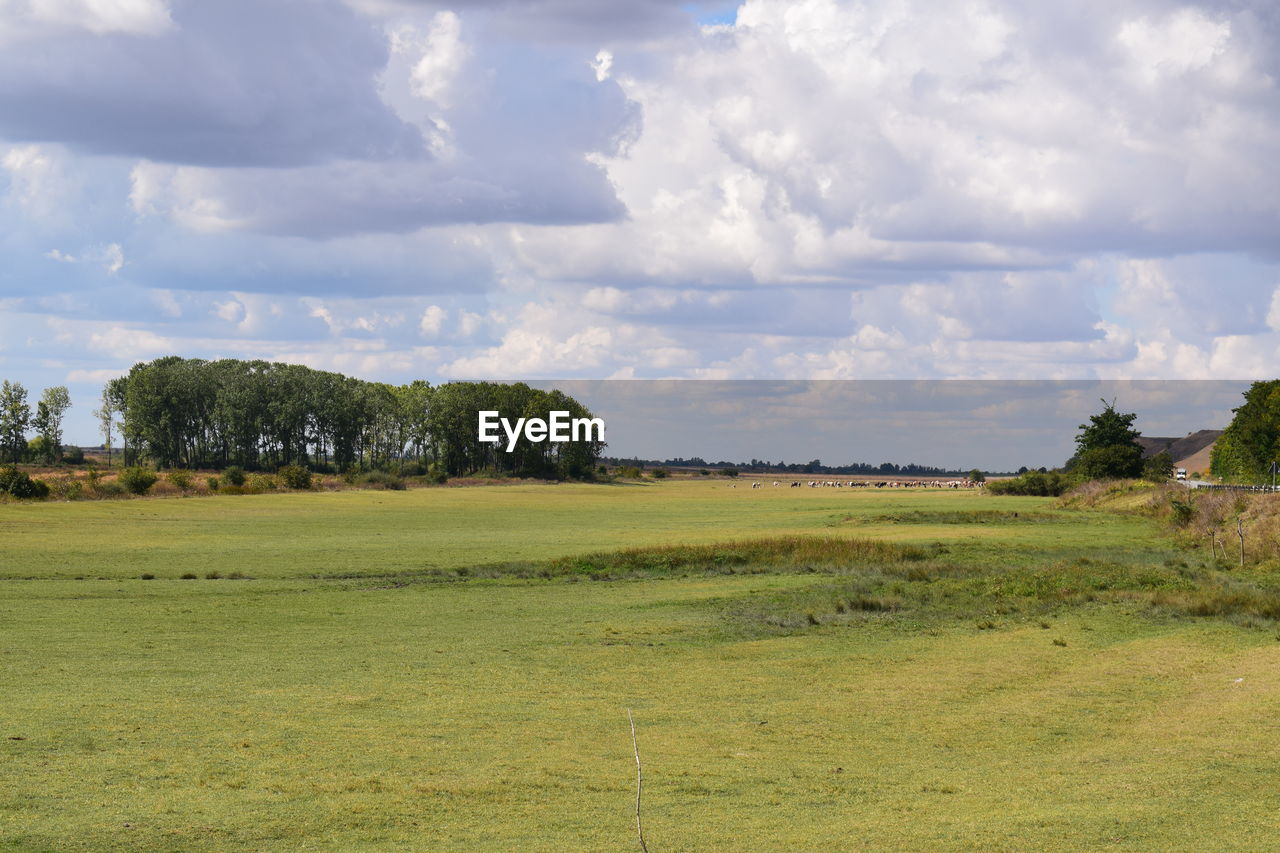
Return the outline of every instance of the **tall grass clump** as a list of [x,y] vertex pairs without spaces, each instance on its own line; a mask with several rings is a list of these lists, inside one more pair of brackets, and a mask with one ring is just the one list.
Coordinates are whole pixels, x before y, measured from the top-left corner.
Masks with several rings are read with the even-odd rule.
[[875,564],[897,564],[927,560],[929,555],[924,549],[873,540],[795,536],[741,541],[704,545],[676,545],[626,549],[567,557],[549,561],[547,568],[554,574],[582,574],[596,576],[670,573],[676,571],[724,572],[785,569],[790,570],[833,571]]

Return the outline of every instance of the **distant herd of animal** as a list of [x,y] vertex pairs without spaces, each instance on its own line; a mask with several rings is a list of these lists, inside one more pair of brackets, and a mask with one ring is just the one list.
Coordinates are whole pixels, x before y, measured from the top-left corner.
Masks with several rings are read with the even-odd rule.
[[[945,480],[862,481],[823,480],[793,481],[786,483],[774,480],[771,485],[775,487],[787,486],[791,488],[809,487],[814,488],[936,488],[962,489],[981,488],[983,484],[964,479]],[[762,481],[755,481],[750,484],[752,489],[766,488]],[[737,488],[737,483],[731,483],[728,488]]]

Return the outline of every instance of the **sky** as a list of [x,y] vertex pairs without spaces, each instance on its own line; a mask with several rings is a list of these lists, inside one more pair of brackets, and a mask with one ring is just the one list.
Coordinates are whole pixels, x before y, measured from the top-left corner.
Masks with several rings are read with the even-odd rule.
[[1280,8],[1269,0],[1084,0],[1056,5],[1026,0],[818,0],[685,3],[669,0],[0,0],[0,378],[72,389],[68,440],[96,441],[91,413],[103,381],[159,355],[277,359],[384,381],[471,379],[1273,379],[1280,341]]
[[1013,472],[1019,468],[1060,467],[1073,455],[1080,426],[1110,402],[1121,412],[1137,414],[1133,427],[1146,436],[1178,438],[1201,429],[1222,429],[1230,420],[1250,382],[1234,380],[568,380],[555,383],[605,420],[606,455],[658,460],[699,457],[706,461],[804,463],[816,458],[828,465],[910,463],[961,471]]

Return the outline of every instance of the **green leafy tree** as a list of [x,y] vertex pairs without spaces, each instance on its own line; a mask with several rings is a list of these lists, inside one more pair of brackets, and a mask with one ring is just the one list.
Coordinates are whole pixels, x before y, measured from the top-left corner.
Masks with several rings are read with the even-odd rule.
[[31,411],[27,401],[27,391],[23,385],[4,380],[0,387],[0,451],[10,462],[20,462],[27,448],[26,433],[30,427]]
[[1068,469],[1086,479],[1105,479],[1139,477],[1143,470],[1142,448],[1137,442],[1140,433],[1131,426],[1137,417],[1136,413],[1121,413],[1116,410],[1114,402],[1103,401],[1103,411],[1091,417],[1089,423],[1080,425],[1081,432],[1076,437],[1077,453],[1067,465]]
[[1174,461],[1168,452],[1161,452],[1144,460],[1142,477],[1149,481],[1158,483],[1167,481],[1174,476]]
[[112,452],[116,426],[115,419],[116,411],[110,385],[103,387],[99,408],[92,412],[99,422],[99,427],[103,440],[103,446],[108,455],[108,467],[111,467]]
[[978,469],[973,469],[968,473],[967,478],[970,482],[977,483],[984,483],[986,479],[984,473]]
[[1230,482],[1245,483],[1270,482],[1270,471],[1273,461],[1280,459],[1280,379],[1254,382],[1244,394],[1245,403],[1234,411],[1234,417],[1214,446],[1211,455],[1211,474]]
[[62,424],[66,412],[72,405],[66,386],[56,386],[45,389],[37,405],[36,415],[33,424],[40,437],[44,439],[43,461],[47,464],[53,464],[61,457],[62,447]]

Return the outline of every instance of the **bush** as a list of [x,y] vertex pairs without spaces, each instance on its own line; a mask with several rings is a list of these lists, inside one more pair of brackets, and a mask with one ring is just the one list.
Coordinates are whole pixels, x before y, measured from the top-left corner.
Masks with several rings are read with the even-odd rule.
[[374,487],[379,487],[391,490],[406,490],[406,485],[404,480],[397,476],[383,471],[370,471],[358,479],[361,484]]
[[248,476],[244,485],[245,492],[251,494],[259,494],[265,491],[273,491],[277,489],[279,485],[279,481],[275,476],[268,474],[255,473]]
[[1055,471],[1050,472],[1029,471],[1015,478],[986,482],[986,490],[989,494],[998,495],[1046,496],[1059,497],[1077,483],[1073,477]]
[[1170,506],[1173,524],[1177,527],[1184,528],[1188,526],[1194,518],[1196,514],[1196,506],[1190,501],[1185,501],[1174,498],[1170,502]]
[[738,470],[733,468],[725,468],[720,470],[720,475],[726,477],[731,478],[735,478],[739,476]]
[[54,478],[47,484],[51,494],[55,499],[68,501],[80,499],[83,491],[83,482],[74,476],[69,474],[65,474]]
[[1077,455],[1072,471],[1086,480],[1134,478],[1142,475],[1144,466],[1140,448],[1135,445],[1117,445],[1090,448]]
[[219,490],[220,484],[219,478],[215,476],[211,476],[206,479],[206,485],[211,492],[215,492]]
[[670,476],[669,470],[662,468],[657,468],[652,473],[652,477],[655,479],[664,479]]
[[399,472],[400,476],[405,477],[416,477],[423,476],[427,471],[419,461],[410,461],[401,466]]
[[1168,452],[1161,452],[1146,459],[1143,464],[1142,478],[1151,482],[1160,483],[1166,482],[1173,477],[1175,468],[1173,460]]
[[223,470],[222,477],[228,484],[239,487],[245,485],[246,479],[246,474],[243,468],[232,465]]
[[182,469],[175,469],[168,472],[166,475],[167,480],[173,485],[185,493],[190,490],[193,484],[193,476],[190,471]]
[[117,480],[111,480],[98,482],[92,486],[96,495],[100,497],[118,497],[124,494],[125,490],[122,484]]
[[298,490],[308,490],[312,488],[312,472],[306,467],[299,465],[287,465],[280,468],[276,474],[286,488]]
[[82,448],[74,446],[64,447],[62,457],[63,461],[69,464],[78,465],[85,463],[85,455]]
[[42,481],[33,479],[23,472],[19,471],[15,467],[0,470],[0,494],[6,494],[17,499],[43,499],[49,495],[49,486]]
[[129,492],[136,495],[144,494],[159,480],[155,472],[135,466],[123,469],[119,477],[119,482]]
[[445,484],[448,480],[448,475],[447,470],[444,465],[438,462],[434,462],[427,468],[426,479],[430,482],[436,484]]
[[620,466],[617,470],[617,476],[626,479],[639,479],[642,475],[641,469],[636,466]]

